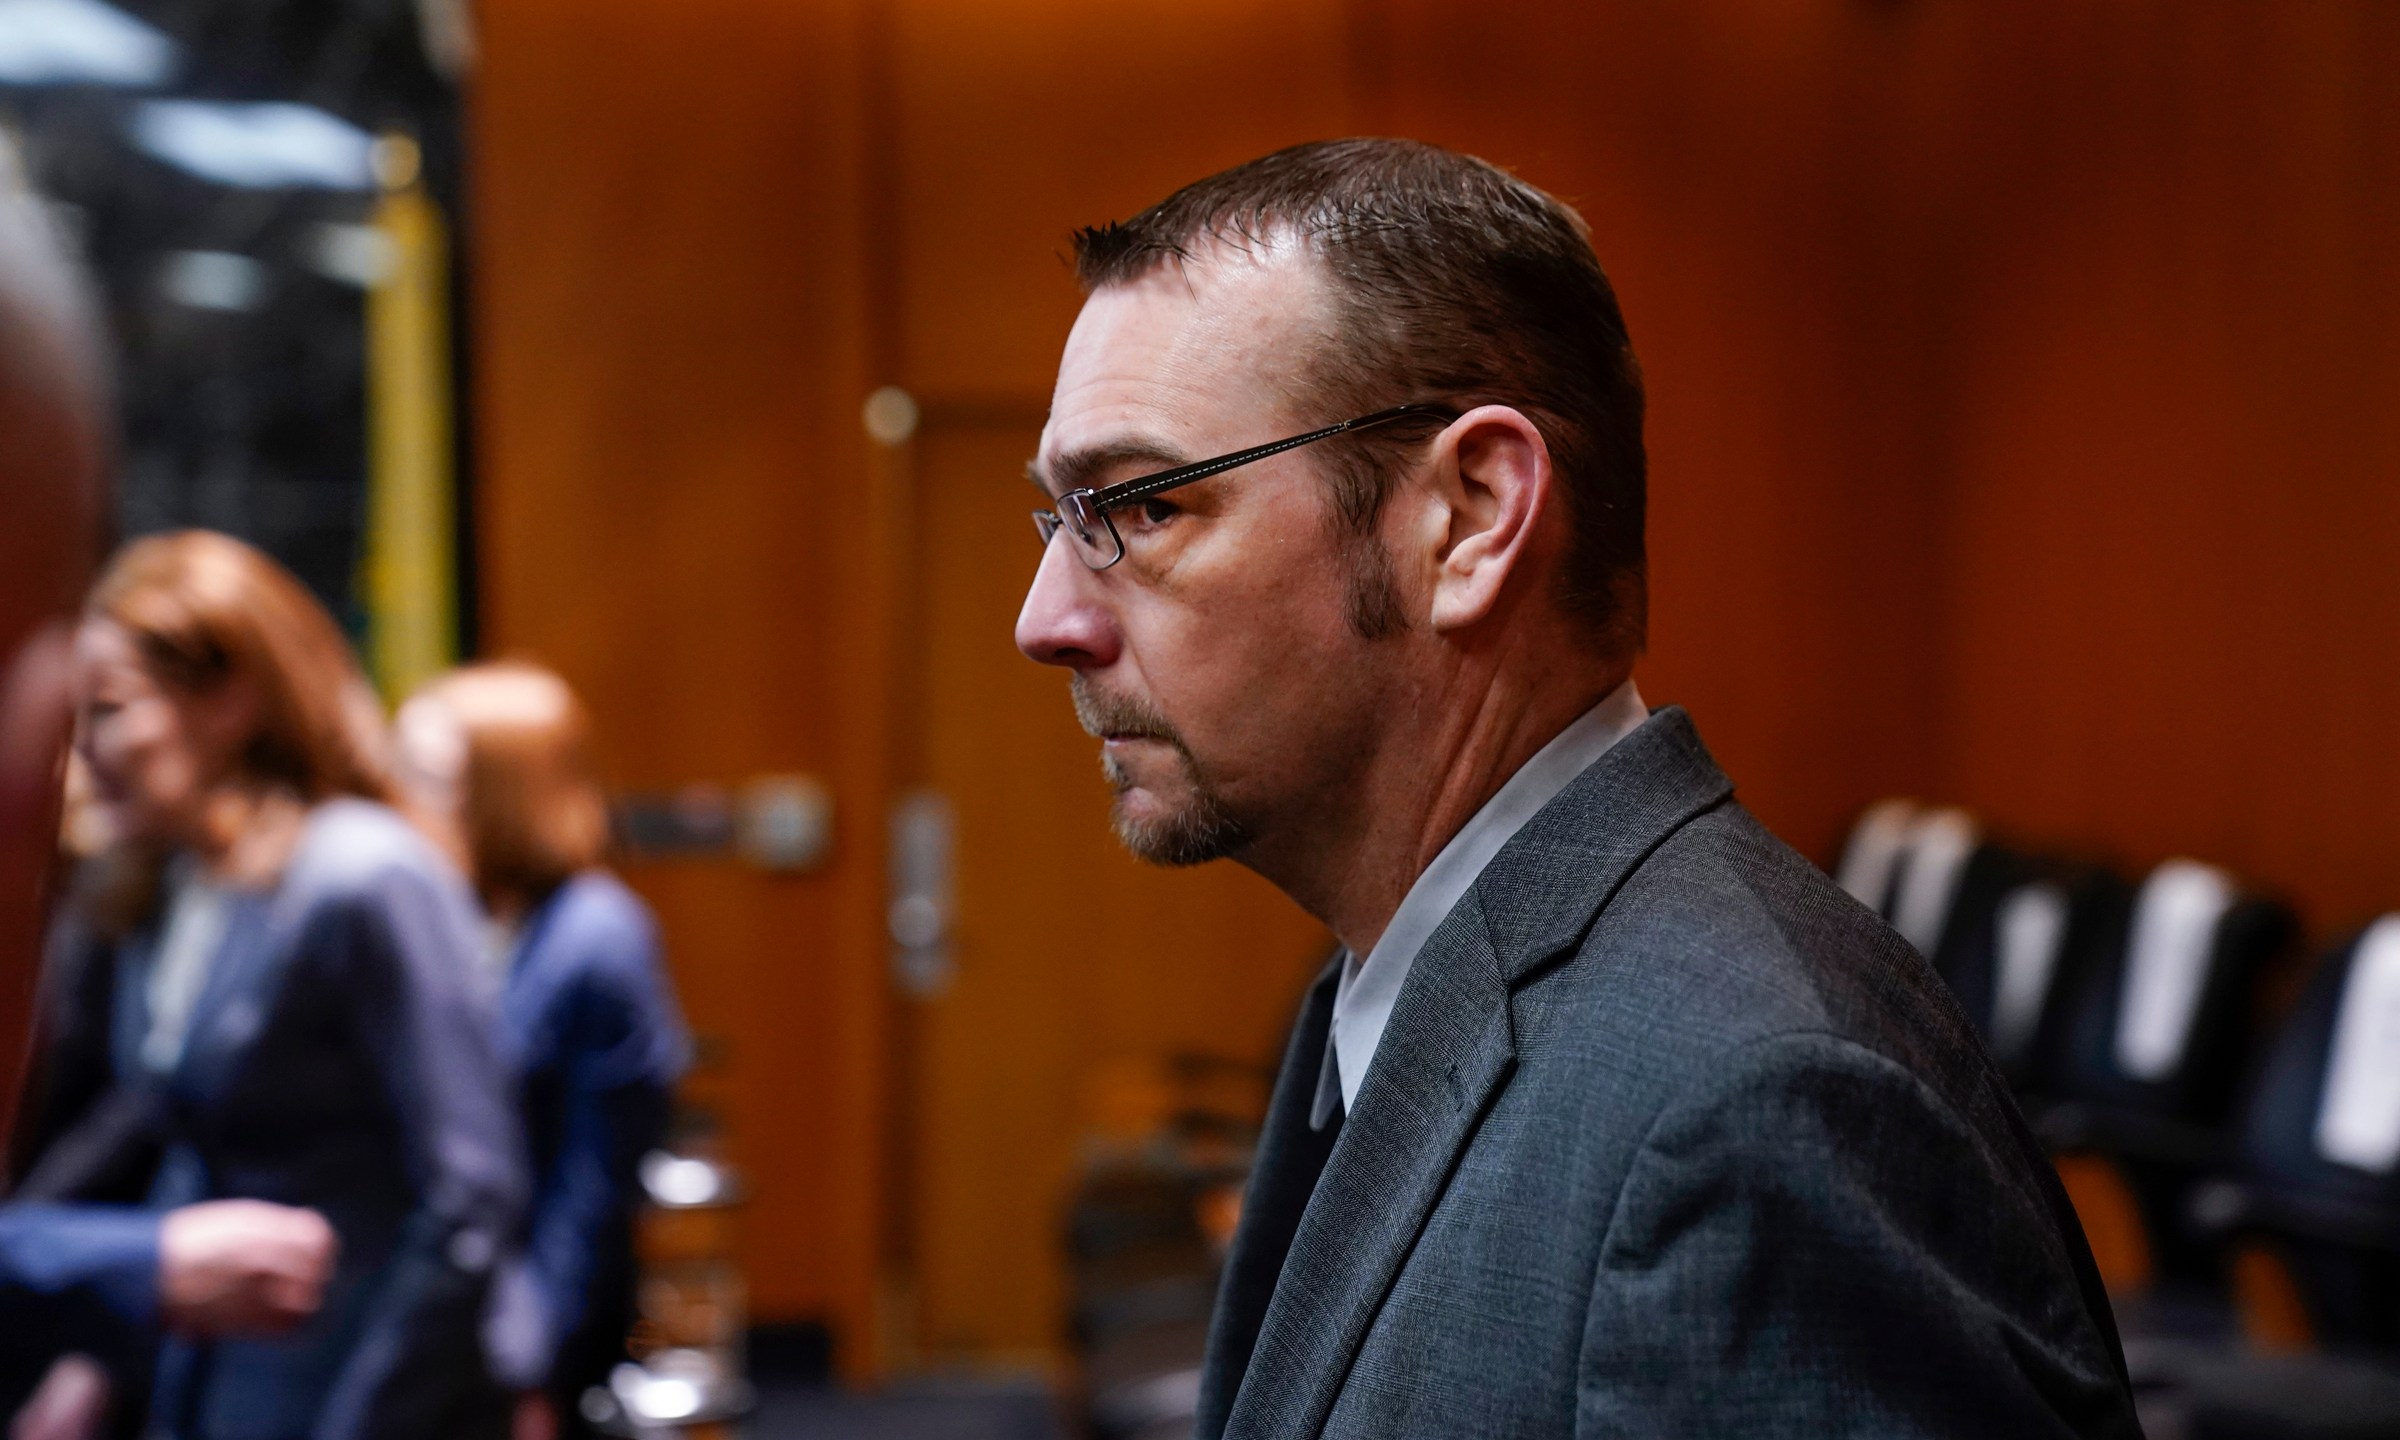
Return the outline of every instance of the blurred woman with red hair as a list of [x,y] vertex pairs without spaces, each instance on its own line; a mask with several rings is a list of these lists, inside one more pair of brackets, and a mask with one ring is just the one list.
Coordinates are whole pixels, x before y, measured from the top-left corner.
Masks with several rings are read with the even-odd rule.
[[621,1360],[633,1303],[631,1228],[639,1159],[662,1139],[673,1085],[685,1067],[687,1046],[646,906],[600,865],[608,844],[607,810],[588,755],[585,713],[565,683],[548,671],[522,662],[468,666],[433,681],[401,708],[396,724],[402,775],[423,817],[466,866],[491,922],[487,955],[497,974],[501,1049],[514,1068],[535,1181],[523,1258],[504,1270],[490,1337],[501,1374],[523,1391],[517,1435],[524,1440],[563,1425],[580,1433],[579,1395]]
[[166,1150],[149,1194],[156,1205],[240,1195],[315,1208],[333,1223],[341,1253],[321,1311],[277,1340],[170,1341],[160,1360],[152,1431],[190,1440],[469,1435],[498,1429],[506,1412],[475,1338],[492,1271],[523,1202],[521,1146],[475,973],[472,900],[437,852],[393,810],[386,741],[372,694],[332,619],[288,572],[240,540],[196,530],[131,543],[98,581],[75,639],[78,747],[112,843],[112,881],[74,910],[60,943],[111,969],[108,1064],[117,1087],[151,1095]]

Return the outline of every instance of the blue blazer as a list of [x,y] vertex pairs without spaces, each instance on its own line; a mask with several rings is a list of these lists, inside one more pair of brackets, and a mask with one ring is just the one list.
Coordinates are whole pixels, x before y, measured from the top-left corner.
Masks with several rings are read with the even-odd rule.
[[78,1351],[102,1357],[114,1369],[126,1367],[119,1381],[139,1390],[146,1331],[156,1315],[159,1216],[137,1206],[12,1201],[0,1207],[0,1408],[13,1408],[29,1397],[57,1356]]
[[499,1044],[516,1077],[535,1181],[522,1255],[508,1269],[493,1326],[493,1347],[501,1375],[516,1386],[573,1390],[604,1379],[630,1319],[632,1281],[631,1218],[638,1196],[638,1161],[663,1138],[672,1089],[688,1064],[689,1042],[660,958],[655,925],[646,906],[613,875],[593,869],[572,877],[530,914],[513,951],[498,1010]]
[[[160,1208],[217,1197],[254,1197],[323,1211],[340,1236],[341,1254],[322,1311],[296,1334],[269,1340],[169,1342],[160,1360],[153,1421],[183,1440],[465,1435],[500,1422],[506,1406],[482,1358],[477,1325],[493,1269],[519,1217],[525,1188],[521,1142],[476,976],[473,904],[463,883],[393,811],[359,800],[335,800],[316,807],[282,879],[271,890],[239,898],[193,1010],[181,1060],[161,1081],[169,1143],[150,1199]],[[113,1047],[118,1075],[138,1082],[154,931],[118,945]]]
[[36,1203],[13,1203],[0,1207],[0,1315],[35,1317],[51,1302],[98,1301],[124,1320],[146,1325],[155,1317],[160,1216],[146,1209],[125,1206]]

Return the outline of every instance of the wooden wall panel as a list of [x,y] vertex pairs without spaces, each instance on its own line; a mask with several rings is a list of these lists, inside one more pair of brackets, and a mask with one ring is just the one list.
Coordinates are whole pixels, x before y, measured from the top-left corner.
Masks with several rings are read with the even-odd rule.
[[1333,0],[1221,0],[1207,4],[1124,4],[1103,0],[1029,0],[1000,7],[970,0],[894,0],[887,11],[892,182],[897,193],[891,237],[902,276],[894,291],[894,380],[930,397],[999,395],[1045,407],[1060,349],[1081,300],[1066,264],[1073,228],[1129,215],[1193,178],[1292,143],[1346,133],[1354,123],[1344,8]]
[[839,853],[826,873],[779,879],[718,862],[632,867],[628,877],[657,907],[694,1030],[723,1042],[725,1065],[694,1084],[731,1114],[735,1154],[753,1183],[747,1247],[756,1309],[766,1317],[831,1316],[853,1340],[869,1336],[881,1209],[881,953],[872,927],[881,887],[881,690],[860,649],[879,641],[858,400],[864,394],[857,17],[846,6],[697,0],[675,5],[507,0],[481,10],[485,58],[474,101],[484,605],[488,648],[556,664],[592,704],[604,763],[618,786],[653,791],[793,770],[828,776],[836,790]]
[[1477,6],[1472,26],[1449,0],[1396,0],[1385,8],[1387,70],[1369,105],[1385,128],[1483,154],[1578,205],[1618,289],[1650,389],[1652,650],[1639,675],[1650,701],[1686,703],[1757,812],[1794,842],[1822,855],[1863,795],[1924,785],[1932,767],[1934,694],[1924,679],[1940,641],[1932,607],[1940,494],[1926,473],[1936,420],[1921,402],[1940,365],[1948,269],[1938,217],[1894,199],[1927,170],[1911,92],[1906,56],[1863,44],[1845,6],[1573,7],[1515,0]]
[[2400,906],[2400,594],[2390,557],[2400,553],[2400,107],[2384,79],[2400,61],[2400,16],[2381,6],[2142,11],[2020,67],[2019,84],[2049,101],[2016,115],[2034,202],[2011,219],[1963,327],[1953,435],[1941,472],[1950,491],[1943,787],[2031,834],[2058,836],[2141,864],[2182,852],[2226,862],[2294,896],[2323,929]]

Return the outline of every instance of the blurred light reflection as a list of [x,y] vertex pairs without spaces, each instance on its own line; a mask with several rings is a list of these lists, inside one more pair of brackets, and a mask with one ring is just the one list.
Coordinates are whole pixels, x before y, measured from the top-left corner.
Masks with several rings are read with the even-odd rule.
[[133,88],[153,87],[167,81],[177,66],[176,46],[163,32],[99,0],[0,0],[0,83],[18,85],[78,84]]
[[374,141],[368,133],[319,108],[290,102],[238,103],[154,99],[137,104],[128,124],[132,141],[141,151],[200,178],[235,187],[365,190],[375,188]]

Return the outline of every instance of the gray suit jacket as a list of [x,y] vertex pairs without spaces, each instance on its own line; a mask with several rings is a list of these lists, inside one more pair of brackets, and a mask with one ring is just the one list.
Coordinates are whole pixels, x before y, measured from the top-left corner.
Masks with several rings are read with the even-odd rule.
[[1309,995],[1279,1082],[1212,1327],[1198,1434],[1231,1437],[2138,1436],[2111,1315],[2072,1209],[1982,1049],[1925,961],[1741,809],[1681,710],[1666,708],[1614,748],[1511,839],[1417,957],[1350,1115],[1329,1133],[1308,1128],[1332,992],[1330,973]]

